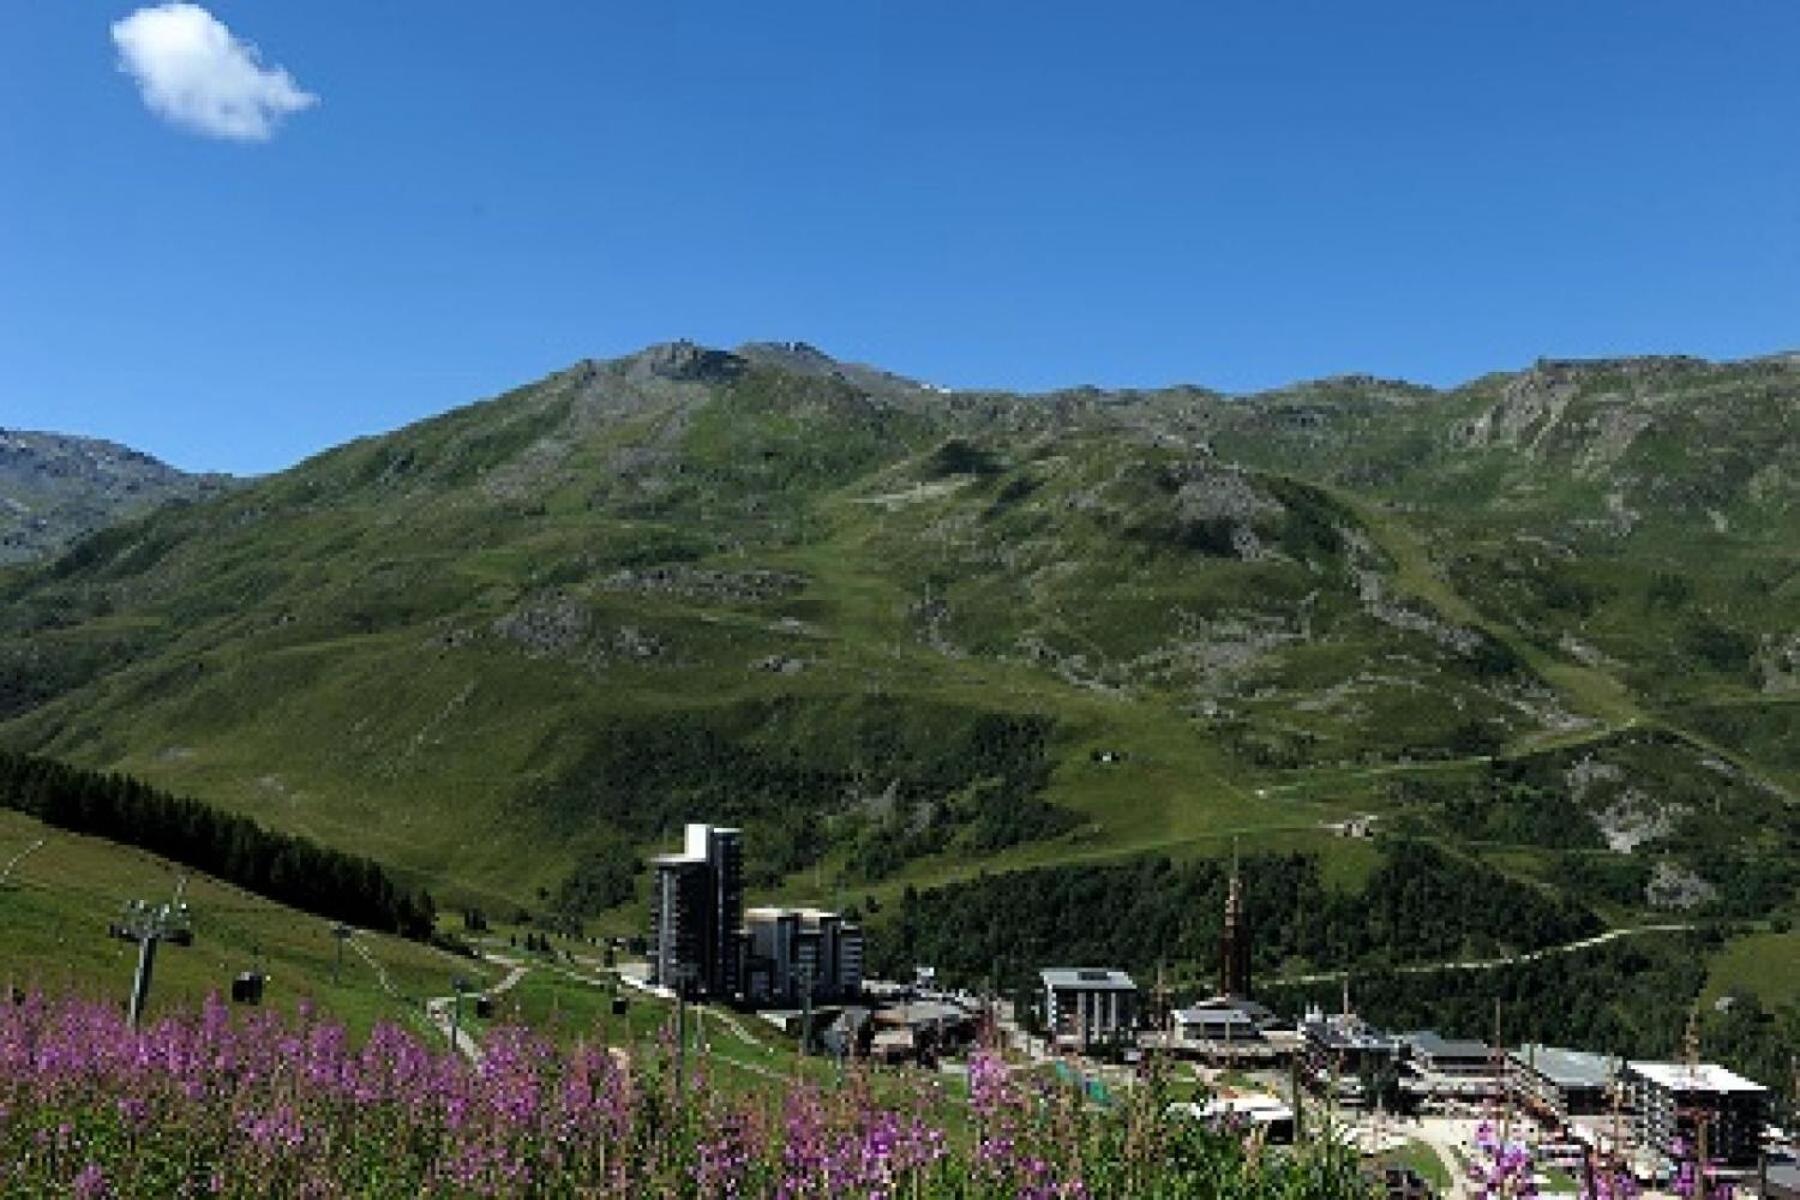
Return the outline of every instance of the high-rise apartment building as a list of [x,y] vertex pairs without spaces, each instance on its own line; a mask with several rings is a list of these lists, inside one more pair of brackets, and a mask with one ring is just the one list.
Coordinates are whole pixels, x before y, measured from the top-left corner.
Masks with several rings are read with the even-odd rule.
[[726,999],[738,997],[742,990],[739,930],[743,918],[742,837],[741,830],[691,822],[686,828],[684,851],[653,858],[652,921],[650,982],[694,995]]
[[697,997],[765,1005],[801,1005],[809,996],[814,1003],[844,1002],[860,995],[863,976],[864,934],[858,925],[846,922],[840,914],[812,909],[758,908],[744,914],[742,831],[695,823],[687,825],[683,851],[653,858],[650,982]]
[[824,1003],[853,999],[861,992],[864,946],[862,929],[837,913],[811,909],[758,908],[748,911],[745,930],[744,997],[753,1004],[799,1005],[810,990],[813,1002]]

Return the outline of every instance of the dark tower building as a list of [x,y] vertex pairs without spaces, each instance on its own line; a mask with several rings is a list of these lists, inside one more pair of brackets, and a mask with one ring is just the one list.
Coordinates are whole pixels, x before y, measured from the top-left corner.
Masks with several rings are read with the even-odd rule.
[[[708,825],[705,833],[704,854],[711,871],[709,883],[705,983],[708,994],[715,997],[736,997],[741,991],[739,944],[739,930],[743,927],[744,907],[742,863],[742,835],[740,830]],[[690,824],[688,835],[691,852],[699,835]]]
[[1250,956],[1251,943],[1249,927],[1244,914],[1241,882],[1235,852],[1228,889],[1221,943],[1220,994],[1227,997],[1248,998],[1251,987]]
[[707,924],[710,896],[710,873],[704,860],[674,854],[659,856],[654,862],[652,901],[652,932],[649,980],[653,983],[694,994],[705,988],[709,941]]
[[741,992],[739,932],[743,918],[742,836],[739,830],[694,823],[687,826],[684,852],[655,857],[652,902],[653,921],[650,982],[693,994],[727,999]]

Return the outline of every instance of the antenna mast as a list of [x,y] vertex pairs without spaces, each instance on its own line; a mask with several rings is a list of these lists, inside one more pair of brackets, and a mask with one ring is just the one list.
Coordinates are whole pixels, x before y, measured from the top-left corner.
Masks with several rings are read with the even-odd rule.
[[[1709,1158],[1709,1143],[1708,1132],[1710,1115],[1702,1105],[1688,1110],[1695,1127],[1694,1164],[1694,1200],[1707,1200],[1706,1170]],[[1697,1002],[1690,1010],[1684,1037],[1684,1057],[1690,1084],[1697,1084],[1699,1079],[1700,1040],[1698,1019],[1699,1007]]]
[[[1510,1089],[1503,1087],[1501,1099],[1502,1111],[1502,1144],[1509,1139],[1511,1122],[1513,1117],[1513,1101]],[[1496,1047],[1504,1045],[1502,1018],[1502,1001],[1496,996],[1494,1006],[1494,1040]]]

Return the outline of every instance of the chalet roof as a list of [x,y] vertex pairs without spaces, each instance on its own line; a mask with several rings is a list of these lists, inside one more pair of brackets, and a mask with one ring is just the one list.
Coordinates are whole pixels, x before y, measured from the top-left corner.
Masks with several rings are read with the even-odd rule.
[[1393,1052],[1398,1046],[1397,1039],[1376,1029],[1358,1017],[1329,1016],[1313,1018],[1304,1023],[1302,1031],[1308,1039],[1329,1050]]
[[683,852],[673,852],[653,856],[650,861],[653,866],[662,867],[682,867],[703,866],[708,862],[704,855],[693,855]]
[[1400,1039],[1416,1053],[1433,1058],[1488,1058],[1493,1053],[1487,1044],[1478,1040],[1462,1039],[1447,1039],[1434,1030],[1420,1030],[1400,1035]]
[[1136,985],[1128,974],[1119,970],[1099,968],[1045,968],[1040,973],[1044,986],[1053,990],[1111,991],[1136,991]]
[[886,1006],[874,1011],[873,1019],[878,1026],[916,1028],[940,1025],[957,1025],[971,1019],[971,1014],[959,1006],[945,1002],[926,1000],[915,1000],[908,1003]]
[[1618,1062],[1604,1055],[1585,1051],[1533,1044],[1529,1044],[1511,1052],[1510,1056],[1515,1064],[1524,1066],[1560,1087],[1596,1088],[1610,1085]]
[[1196,1005],[1190,1008],[1176,1011],[1173,1016],[1177,1024],[1222,1024],[1255,1028],[1258,1024],[1257,1019],[1250,1014],[1235,1008]]
[[[1275,1024],[1280,1020],[1273,1011],[1255,1000],[1233,996],[1215,996],[1198,1001],[1175,1014],[1177,1019],[1192,1022],[1207,1020],[1236,1020],[1242,1018],[1261,1024]],[[1228,1016],[1235,1012],[1238,1017]]]
[[1673,1091],[1724,1093],[1738,1092],[1763,1093],[1768,1089],[1719,1065],[1707,1063],[1690,1065],[1681,1063],[1632,1061],[1629,1065],[1631,1071],[1655,1084]]

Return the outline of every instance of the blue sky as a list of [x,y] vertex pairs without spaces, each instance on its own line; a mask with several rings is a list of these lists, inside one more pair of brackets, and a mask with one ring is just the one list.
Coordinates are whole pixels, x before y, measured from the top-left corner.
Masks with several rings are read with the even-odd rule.
[[1443,384],[1551,356],[1670,351],[1733,358],[1800,346],[1800,4],[1534,0],[1103,5],[905,2],[388,4],[343,0],[208,4],[211,13],[305,94],[264,141],[207,137],[150,110],[110,31],[138,6],[81,0],[0,0],[0,425],[103,434],[191,467],[253,472],[516,385],[573,361],[685,335],[710,344],[789,338],[950,386],[1197,383],[1241,391],[1329,373],[1368,372]]

